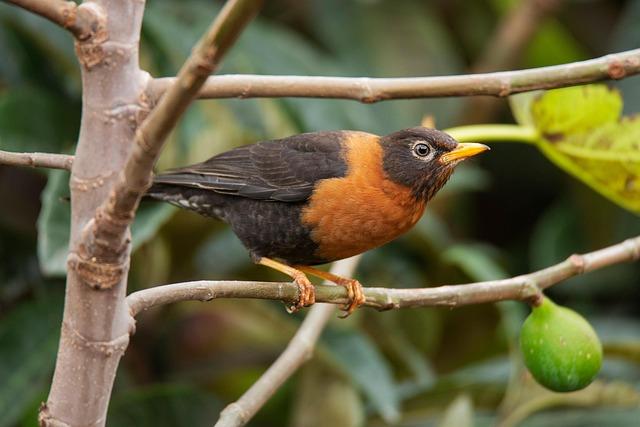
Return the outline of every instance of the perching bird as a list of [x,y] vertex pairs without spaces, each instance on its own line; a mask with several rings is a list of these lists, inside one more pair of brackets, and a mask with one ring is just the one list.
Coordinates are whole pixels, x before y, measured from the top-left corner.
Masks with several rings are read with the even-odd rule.
[[299,288],[299,300],[294,309],[310,305],[315,301],[314,288],[304,273],[330,280],[347,288],[350,302],[345,309],[348,315],[365,301],[360,283],[354,279],[344,278],[310,267],[353,256],[387,243],[410,229],[423,214],[426,204],[447,181],[458,162],[488,149],[486,145],[474,143],[459,143],[446,133],[423,127],[414,127],[382,136],[354,131],[332,131],[307,133],[276,140],[264,141],[230,150],[201,163],[169,171],[157,176],[147,195],[228,223],[247,249],[256,263],[271,267],[292,277]]

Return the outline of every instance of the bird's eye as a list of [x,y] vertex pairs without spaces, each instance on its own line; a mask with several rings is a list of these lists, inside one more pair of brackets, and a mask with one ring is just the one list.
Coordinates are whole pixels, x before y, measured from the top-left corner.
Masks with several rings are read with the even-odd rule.
[[420,157],[424,157],[428,156],[431,150],[429,146],[430,145],[428,145],[424,143],[417,143],[413,148],[414,153],[418,156]]

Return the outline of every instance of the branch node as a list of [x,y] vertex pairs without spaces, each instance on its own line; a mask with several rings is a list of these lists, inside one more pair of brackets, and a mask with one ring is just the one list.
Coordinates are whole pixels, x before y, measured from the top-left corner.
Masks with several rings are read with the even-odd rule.
[[121,121],[121,120],[125,119],[131,129],[136,129],[140,123],[144,120],[149,113],[151,109],[146,96],[145,91],[141,91],[139,98],[136,103],[128,104],[120,104],[104,111],[104,115],[109,122]]
[[237,403],[238,402],[233,402],[225,407],[223,411],[221,412],[220,417],[220,421],[227,418],[236,419],[240,422],[236,425],[244,425],[249,419],[248,415],[242,406]]
[[635,237],[637,238],[633,238],[625,240],[623,244],[629,247],[629,249],[632,255],[630,256],[632,257],[631,261],[636,261],[640,259],[640,237]]
[[129,340],[129,334],[128,332],[109,341],[96,341],[86,338],[81,334],[67,322],[63,321],[61,330],[64,335],[75,343],[97,354],[107,357],[111,357],[115,355],[122,356],[128,346]]
[[513,91],[511,83],[511,80],[507,78],[504,78],[500,80],[498,95],[497,93],[497,96],[503,98],[509,96],[512,92]]
[[83,192],[102,187],[109,178],[113,175],[113,171],[92,177],[88,178],[81,178],[73,174],[70,181],[70,188],[74,190],[81,191]]
[[39,426],[44,427],[71,427],[70,425],[62,421],[57,419],[53,416],[52,416],[46,403],[42,402],[39,409],[38,422]]
[[375,308],[379,311],[386,311],[394,309],[399,308],[399,307],[398,303],[394,301],[394,300],[390,294],[385,295],[385,301],[377,307]]
[[583,274],[586,270],[587,264],[585,259],[582,255],[576,254],[572,254],[568,259],[568,260],[575,270],[576,274]]
[[82,283],[96,290],[105,290],[110,289],[120,282],[128,269],[128,262],[107,263],[94,257],[87,259],[82,258],[78,253],[70,252],[67,261],[68,270],[76,273]]
[[626,77],[627,73],[626,69],[624,65],[621,61],[617,60],[612,60],[607,66],[607,74],[611,79],[618,80]]
[[384,98],[382,95],[376,95],[375,92],[371,86],[371,79],[366,77],[362,77],[357,80],[357,83],[360,88],[361,93],[360,98],[360,102],[367,104],[372,104]]
[[104,61],[106,55],[103,47],[104,43],[108,41],[109,37],[106,24],[106,16],[100,5],[93,2],[85,2],[77,7],[76,18],[76,23],[81,20],[90,25],[87,32],[81,31],[77,33],[75,45],[77,57],[82,66],[89,70],[93,68]]
[[522,276],[522,284],[519,299],[527,303],[533,307],[540,305],[544,296],[536,281],[529,276]]

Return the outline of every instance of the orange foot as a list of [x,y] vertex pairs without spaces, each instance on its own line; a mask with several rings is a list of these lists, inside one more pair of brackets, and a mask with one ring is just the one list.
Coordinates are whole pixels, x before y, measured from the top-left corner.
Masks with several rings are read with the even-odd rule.
[[345,313],[339,317],[343,318],[348,317],[353,311],[366,302],[366,298],[364,294],[362,286],[358,280],[343,277],[311,267],[305,266],[296,266],[297,269],[306,273],[332,282],[346,288],[349,302],[341,309],[345,311]]
[[366,298],[364,294],[362,286],[359,281],[354,279],[340,278],[340,280],[335,282],[337,284],[346,288],[348,293],[349,303],[341,308],[345,312],[339,318],[345,318],[352,314],[357,308],[366,302]]
[[315,302],[315,289],[313,285],[307,277],[302,271],[296,270],[295,271],[292,277],[298,288],[298,299],[295,304],[287,306],[287,310],[290,314],[296,312],[302,308],[313,305]]
[[287,306],[287,311],[290,313],[296,312],[302,308],[315,304],[315,289],[313,285],[306,276],[305,273],[297,269],[269,258],[261,257],[255,257],[254,261],[258,264],[266,266],[281,272],[292,278],[298,287],[298,300],[293,304]]

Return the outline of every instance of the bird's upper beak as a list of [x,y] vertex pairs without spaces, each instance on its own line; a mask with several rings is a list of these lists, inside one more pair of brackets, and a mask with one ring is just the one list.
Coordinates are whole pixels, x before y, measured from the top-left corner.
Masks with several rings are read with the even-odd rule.
[[463,160],[470,157],[474,156],[480,153],[491,149],[486,145],[478,143],[459,143],[455,149],[447,153],[443,154],[440,158],[440,163],[447,164],[456,161]]

